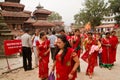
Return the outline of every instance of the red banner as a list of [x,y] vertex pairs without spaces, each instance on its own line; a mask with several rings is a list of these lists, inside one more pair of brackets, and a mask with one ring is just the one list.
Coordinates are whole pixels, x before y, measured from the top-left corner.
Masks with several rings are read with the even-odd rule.
[[8,55],[6,56],[10,55],[15,54],[22,51],[22,45],[21,40],[5,40],[4,43],[4,47],[5,55]]

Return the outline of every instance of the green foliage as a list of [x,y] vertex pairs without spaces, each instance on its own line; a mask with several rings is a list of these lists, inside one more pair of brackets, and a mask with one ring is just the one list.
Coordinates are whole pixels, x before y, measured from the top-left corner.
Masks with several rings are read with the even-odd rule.
[[110,9],[112,9],[113,13],[117,14],[115,18],[115,19],[119,25],[120,23],[120,0],[109,0],[110,4]]
[[88,17],[87,13],[83,10],[81,10],[81,12],[75,15],[74,16],[75,24],[78,25],[82,25],[88,22],[88,18],[86,17]]
[[120,13],[120,0],[109,0],[110,4],[110,7],[114,13]]
[[85,4],[84,7],[85,5],[84,9],[82,9],[79,13],[74,16],[75,24],[81,24],[79,23],[87,24],[85,23],[90,22],[92,26],[93,29],[96,25],[97,26],[101,24],[101,20],[102,20],[104,15],[107,13],[108,9],[108,4],[103,1],[105,0],[85,0]]
[[57,21],[55,20],[60,21],[62,20],[62,16],[59,15],[59,13],[53,12],[52,13],[48,18],[49,21]]

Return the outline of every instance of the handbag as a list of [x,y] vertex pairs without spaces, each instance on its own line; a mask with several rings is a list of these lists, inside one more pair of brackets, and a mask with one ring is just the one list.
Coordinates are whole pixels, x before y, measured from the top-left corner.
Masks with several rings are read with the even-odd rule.
[[55,76],[53,70],[48,77],[48,80],[55,80]]

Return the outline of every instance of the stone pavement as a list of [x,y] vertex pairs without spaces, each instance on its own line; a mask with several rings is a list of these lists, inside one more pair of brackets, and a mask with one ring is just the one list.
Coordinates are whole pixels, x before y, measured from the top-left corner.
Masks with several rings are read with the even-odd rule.
[[[22,67],[22,57],[18,56],[20,57],[15,56],[11,58],[7,58],[9,63],[10,69],[11,70],[18,69],[16,68]],[[0,75],[5,72],[9,71],[6,58],[0,58],[0,65],[1,63],[0,68]]]
[[[119,77],[120,73],[120,53],[119,55],[120,51],[120,46],[119,44],[117,51],[117,61],[115,62],[115,66],[111,69],[113,70],[109,70],[105,68],[101,68],[97,66],[95,69],[94,75],[92,79],[89,79],[89,77],[85,75],[85,70],[86,72],[87,65],[84,61],[80,60],[81,67],[81,71],[82,72],[78,73],[78,76],[76,80],[120,80],[120,75]],[[0,80],[40,80],[38,77],[38,68],[33,69],[35,70],[27,71],[26,72],[22,69],[24,68],[20,68],[20,69],[15,70],[9,73],[2,74],[2,76],[0,73]],[[22,59],[20,56],[19,58],[13,58],[18,60],[16,61],[15,59],[14,61],[10,59],[9,62],[12,62],[11,67],[13,67],[14,65],[14,69],[16,64],[17,67],[22,66],[21,63],[22,65]],[[0,70],[0,71],[3,71],[4,70],[2,67],[1,69],[2,66],[6,69],[8,68],[6,67],[5,66],[6,63],[5,60],[3,61],[0,60],[0,64],[1,62],[5,64],[3,65],[4,64],[0,65]],[[52,62],[50,62],[49,67],[50,69],[52,65]],[[33,56],[34,58],[34,55]],[[34,59],[33,60],[34,62]],[[2,69],[3,69],[3,70],[1,70]]]

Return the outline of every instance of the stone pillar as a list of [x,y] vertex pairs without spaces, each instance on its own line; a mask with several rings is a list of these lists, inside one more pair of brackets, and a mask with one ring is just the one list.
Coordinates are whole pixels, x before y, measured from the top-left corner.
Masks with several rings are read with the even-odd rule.
[[2,32],[5,32],[0,30],[0,34],[1,32],[0,37],[0,56],[3,55],[4,55],[4,40],[10,40],[14,37],[8,33],[8,34]]
[[4,54],[4,40],[7,40],[12,39],[13,35],[12,35],[10,30],[8,28],[6,23],[4,23],[4,20],[1,14],[0,15],[0,58],[2,54],[3,56]]

